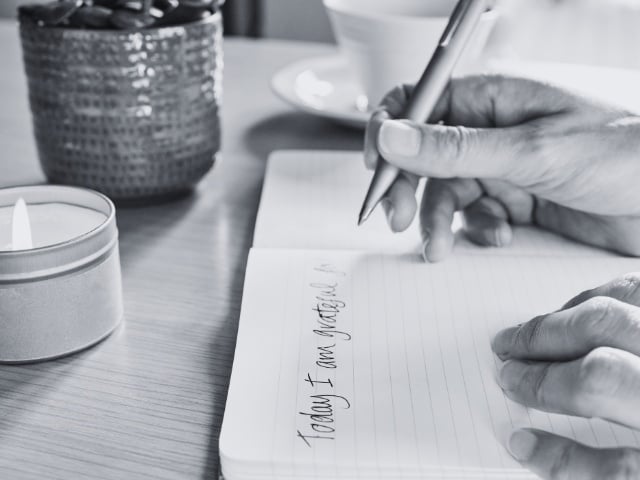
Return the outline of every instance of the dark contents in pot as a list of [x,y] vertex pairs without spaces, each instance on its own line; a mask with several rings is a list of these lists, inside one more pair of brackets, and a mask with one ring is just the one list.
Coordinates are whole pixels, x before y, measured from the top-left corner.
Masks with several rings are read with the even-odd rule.
[[175,26],[201,20],[215,13],[223,2],[219,0],[57,0],[44,4],[34,4],[22,5],[18,9],[21,20],[30,20],[40,25],[71,28],[135,30],[157,27]]

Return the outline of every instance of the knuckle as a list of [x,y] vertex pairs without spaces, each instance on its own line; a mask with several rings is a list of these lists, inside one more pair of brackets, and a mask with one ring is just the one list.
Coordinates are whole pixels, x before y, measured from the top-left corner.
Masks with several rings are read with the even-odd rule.
[[640,310],[636,307],[630,307],[626,306],[622,308],[623,311],[620,317],[619,325],[614,333],[618,335],[619,339],[628,339],[635,343],[640,339]]
[[402,94],[402,87],[401,85],[397,85],[387,92],[387,94],[383,97],[382,104],[384,104],[387,100],[391,99],[395,99]]
[[577,379],[578,387],[577,398],[584,402],[583,406],[586,411],[590,411],[593,406],[597,404],[597,400],[610,397],[615,396],[624,382],[624,375],[623,364],[619,360],[616,350],[608,347],[600,347],[595,349],[585,356],[580,365]]
[[601,475],[602,478],[620,480],[637,479],[640,472],[640,452],[634,449],[628,448],[623,448],[609,451],[609,457],[608,461],[603,463]]
[[471,148],[472,138],[471,130],[460,126],[436,128],[445,134],[437,135],[439,142],[438,149],[441,154],[438,163],[442,164],[442,175],[456,176],[456,173],[462,171],[469,152]]
[[523,325],[516,331],[515,338],[515,343],[521,346],[525,352],[531,352],[540,342],[540,338],[542,334],[543,324],[545,316],[538,316]]
[[367,124],[367,131],[370,131],[376,129],[386,120],[390,118],[389,113],[383,108],[379,108],[374,111],[369,120]]
[[412,93],[414,89],[414,84],[408,83],[404,83],[400,86],[401,92],[401,98],[406,101],[412,94]]
[[578,444],[570,443],[563,446],[560,450],[559,454],[552,460],[549,471],[549,476],[550,480],[565,480],[569,478],[569,473],[571,469],[572,462],[577,452]]
[[549,391],[547,386],[547,381],[549,377],[549,373],[553,365],[549,363],[543,366],[537,373],[532,384],[533,391],[538,405],[548,405],[549,403],[548,397]]
[[480,88],[482,89],[482,93],[488,98],[498,98],[501,92],[503,92],[508,81],[510,81],[508,77],[502,74],[488,74],[480,76]]
[[526,153],[537,159],[546,159],[549,142],[547,133],[537,123],[532,123],[526,128],[522,129],[523,142],[522,143],[522,148],[526,149]]
[[597,295],[583,302],[584,307],[588,309],[593,312],[597,312],[599,314],[604,314],[608,313],[612,306],[613,300],[612,298],[607,296],[601,295]]
[[637,272],[634,272],[623,275],[617,283],[617,287],[621,290],[620,300],[639,306],[640,300],[640,273]]
[[578,323],[576,330],[584,332],[587,342],[593,347],[604,345],[616,345],[625,338],[640,338],[640,310],[612,297],[596,296],[586,301],[578,307],[584,313],[573,318],[572,322]]
[[471,88],[476,96],[480,96],[480,98],[498,98],[499,92],[503,91],[508,78],[502,74],[497,74],[479,74],[470,76],[463,80],[468,84],[463,86],[466,88]]
[[[510,172],[511,177],[520,184],[536,191],[550,191],[561,188],[565,178],[558,167],[559,163],[554,158],[557,147],[557,137],[541,122],[534,121],[516,128],[518,140],[510,144],[515,156],[529,160],[520,162],[514,164],[514,170]],[[535,165],[537,174],[532,176],[531,165]]]
[[398,85],[388,92],[383,98],[380,103],[380,106],[387,110],[398,109],[403,105],[407,98],[404,85]]
[[615,307],[615,300],[609,297],[601,296],[595,296],[585,301],[578,307],[582,315],[577,315],[574,319],[575,322],[580,322],[583,328],[586,332],[592,344],[596,346],[606,338],[610,336],[611,330],[615,325],[617,319],[613,311]]

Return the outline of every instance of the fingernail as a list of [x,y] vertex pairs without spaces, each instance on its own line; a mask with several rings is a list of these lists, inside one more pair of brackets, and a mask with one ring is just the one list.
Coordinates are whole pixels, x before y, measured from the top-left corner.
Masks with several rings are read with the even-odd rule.
[[498,381],[502,389],[508,391],[513,390],[517,385],[519,381],[519,377],[521,376],[521,366],[519,362],[511,360],[508,360],[501,366],[498,375]]
[[529,430],[520,429],[513,432],[508,443],[508,450],[515,459],[520,462],[526,462],[531,459],[535,450],[537,442],[537,436]]
[[510,228],[506,225],[499,226],[501,227],[496,228],[494,233],[495,237],[495,245],[498,247],[503,247],[510,244],[512,239],[512,233]]
[[423,232],[422,235],[423,240],[421,254],[422,252],[422,256],[425,263],[428,263],[429,261],[427,254],[427,249],[430,242],[430,236],[429,232]]
[[389,200],[386,199],[382,201],[382,205],[385,212],[388,224],[390,228],[393,232],[395,232],[394,228],[394,224],[393,221],[395,213],[395,209],[393,205]]
[[508,356],[515,332],[517,328],[512,327],[501,331],[496,334],[492,341],[492,348],[495,354],[502,358]]
[[395,154],[405,156],[414,156],[419,153],[421,145],[421,136],[419,130],[404,122],[395,120],[386,120],[381,126],[378,139],[380,150],[384,153]]

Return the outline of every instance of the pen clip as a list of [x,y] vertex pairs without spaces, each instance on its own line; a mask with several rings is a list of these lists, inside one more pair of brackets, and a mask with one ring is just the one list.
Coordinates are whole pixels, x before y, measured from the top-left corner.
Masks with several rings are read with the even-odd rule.
[[448,45],[451,39],[455,33],[461,21],[469,7],[472,2],[469,0],[460,0],[456,5],[452,13],[449,21],[443,33],[439,42],[439,46],[444,47]]

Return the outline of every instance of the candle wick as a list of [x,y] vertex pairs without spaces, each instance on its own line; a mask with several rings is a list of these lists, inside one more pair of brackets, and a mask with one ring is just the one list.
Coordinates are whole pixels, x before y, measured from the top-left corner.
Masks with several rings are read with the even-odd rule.
[[14,251],[19,250],[33,249],[33,244],[31,228],[27,205],[23,198],[19,198],[14,206],[12,222],[12,248]]

